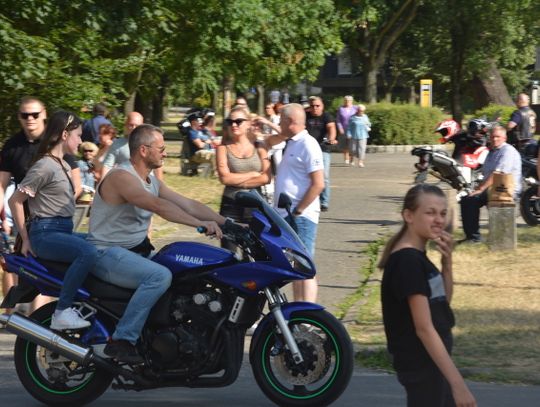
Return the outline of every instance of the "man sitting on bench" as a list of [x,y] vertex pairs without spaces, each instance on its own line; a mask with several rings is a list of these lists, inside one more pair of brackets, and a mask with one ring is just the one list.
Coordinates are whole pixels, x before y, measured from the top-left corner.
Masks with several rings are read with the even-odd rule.
[[189,143],[192,155],[191,154],[190,160],[198,164],[207,163],[211,165],[212,173],[215,168],[215,151],[211,137],[202,131],[203,120],[198,113],[194,113],[188,116],[190,127],[186,142],[187,141]]
[[490,137],[490,151],[483,165],[482,170],[484,178],[481,184],[476,187],[476,190],[471,193],[460,201],[463,226],[466,238],[460,242],[477,243],[481,241],[479,222],[480,214],[480,208],[488,204],[488,188],[493,184],[493,172],[498,171],[513,175],[515,188],[514,193],[514,199],[518,200],[522,189],[521,180],[522,176],[521,171],[521,157],[517,150],[511,145],[506,143],[507,139],[506,129],[501,126],[496,126],[491,130]]

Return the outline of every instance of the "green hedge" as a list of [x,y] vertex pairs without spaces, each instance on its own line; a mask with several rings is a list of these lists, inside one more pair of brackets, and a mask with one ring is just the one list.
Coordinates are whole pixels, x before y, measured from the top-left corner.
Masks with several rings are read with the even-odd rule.
[[437,108],[424,108],[417,105],[380,103],[367,106],[366,112],[369,117],[372,124],[372,130],[370,134],[370,144],[381,145],[399,145],[422,144],[438,144],[439,135],[434,132],[436,125],[447,117]]
[[498,121],[504,125],[509,121],[512,113],[516,108],[515,106],[499,105],[491,104],[479,110],[474,113],[474,117],[481,117],[485,116],[486,120],[491,121]]

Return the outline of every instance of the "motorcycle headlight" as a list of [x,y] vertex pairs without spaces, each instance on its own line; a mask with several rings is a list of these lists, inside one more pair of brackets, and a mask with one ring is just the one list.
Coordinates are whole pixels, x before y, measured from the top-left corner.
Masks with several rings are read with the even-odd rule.
[[313,269],[309,260],[302,255],[293,251],[289,249],[284,249],[283,252],[290,264],[293,269],[297,272],[304,274],[313,274]]

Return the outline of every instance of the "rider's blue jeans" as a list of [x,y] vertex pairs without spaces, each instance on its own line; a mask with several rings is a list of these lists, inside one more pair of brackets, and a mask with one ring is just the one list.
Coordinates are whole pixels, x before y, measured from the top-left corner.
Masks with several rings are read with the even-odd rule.
[[330,177],[331,157],[331,153],[327,152],[323,152],[324,180],[324,188],[320,195],[320,205],[322,206],[329,207],[330,197]]
[[136,289],[122,317],[119,322],[113,335],[113,340],[127,340],[133,344],[137,342],[149,313],[154,305],[171,284],[172,277],[169,269],[135,253],[120,247],[112,247],[98,251],[96,267],[92,274],[103,280],[119,286],[131,289]]
[[73,223],[71,218],[61,217],[52,217],[50,218],[37,218],[33,220],[30,225],[29,236],[31,245],[34,252],[38,257],[47,260],[70,263],[72,264],[65,273],[62,287],[57,306],[57,310],[62,310],[71,306],[77,291],[82,285],[88,273],[93,270],[96,260],[97,250],[93,245],[85,240],[85,235],[81,234],[73,233]]

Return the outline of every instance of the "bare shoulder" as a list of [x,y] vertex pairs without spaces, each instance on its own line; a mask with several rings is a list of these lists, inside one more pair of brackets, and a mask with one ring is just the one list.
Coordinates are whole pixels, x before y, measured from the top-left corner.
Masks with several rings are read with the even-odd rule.
[[257,144],[256,149],[258,153],[258,154],[261,158],[265,158],[268,156],[268,152],[264,144]]
[[114,169],[103,179],[99,186],[99,191],[103,200],[110,204],[119,204],[128,201],[125,196],[133,193],[137,194],[139,189],[144,189],[139,181],[135,176],[127,171],[118,169]]

